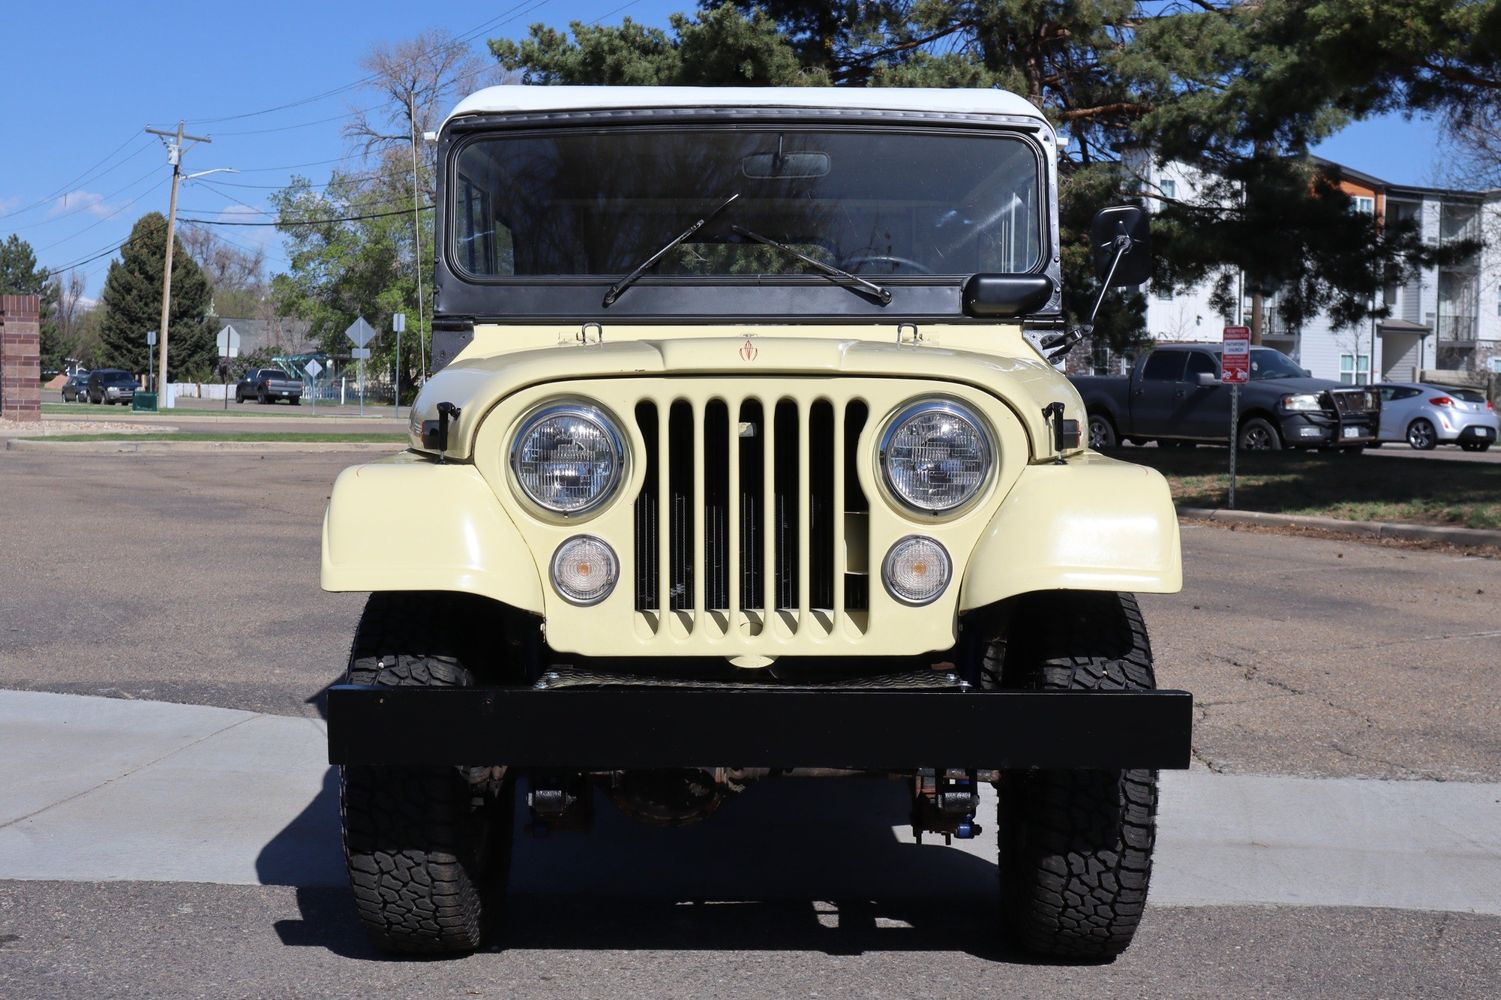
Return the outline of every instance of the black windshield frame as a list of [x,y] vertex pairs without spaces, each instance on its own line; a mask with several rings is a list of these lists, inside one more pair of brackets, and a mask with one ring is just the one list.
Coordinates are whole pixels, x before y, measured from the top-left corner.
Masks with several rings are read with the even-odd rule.
[[854,294],[820,274],[645,276],[607,310],[599,304],[604,291],[621,276],[553,275],[492,276],[469,274],[461,265],[454,215],[461,210],[455,181],[458,156],[469,142],[554,129],[605,131],[629,127],[680,130],[687,124],[763,129],[803,125],[820,130],[921,133],[1021,139],[1035,157],[1038,180],[1036,227],[1041,236],[1037,264],[1025,273],[1048,275],[1056,293],[1033,317],[1057,316],[1060,307],[1057,220],[1054,214],[1056,179],[1054,161],[1036,135],[1046,128],[1039,120],[1014,116],[771,108],[708,108],[474,116],[451,123],[440,138],[436,271],[436,315],[499,322],[622,320],[672,322],[761,319],[770,321],[882,319],[975,322],[964,315],[961,294],[967,274],[879,275],[878,282],[894,293],[889,307]]

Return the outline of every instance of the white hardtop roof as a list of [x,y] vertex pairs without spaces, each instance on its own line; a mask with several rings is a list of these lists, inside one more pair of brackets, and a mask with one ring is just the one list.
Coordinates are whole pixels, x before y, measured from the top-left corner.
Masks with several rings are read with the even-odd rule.
[[508,85],[486,88],[462,100],[448,119],[471,114],[639,108],[718,107],[858,109],[1008,115],[1042,119],[1041,113],[1022,97],[997,89],[883,88],[659,87],[549,86]]

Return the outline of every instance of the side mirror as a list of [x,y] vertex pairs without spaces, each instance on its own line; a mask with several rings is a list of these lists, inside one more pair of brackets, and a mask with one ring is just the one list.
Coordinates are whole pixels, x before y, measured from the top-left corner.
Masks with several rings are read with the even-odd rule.
[[1095,215],[1090,228],[1092,256],[1096,276],[1107,288],[1141,284],[1150,279],[1151,271],[1150,225],[1147,214],[1138,206],[1120,205],[1103,208]]
[[1201,372],[1197,374],[1197,383],[1201,386],[1211,386],[1220,384],[1220,380],[1215,374],[1208,372]]

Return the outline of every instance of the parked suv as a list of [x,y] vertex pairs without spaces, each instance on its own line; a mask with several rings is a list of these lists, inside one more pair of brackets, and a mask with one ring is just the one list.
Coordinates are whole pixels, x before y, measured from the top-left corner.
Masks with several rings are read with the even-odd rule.
[[134,394],[139,388],[134,376],[130,372],[120,369],[107,369],[95,369],[88,375],[86,391],[89,402],[95,404],[106,403],[112,405],[118,403],[123,405],[131,402]]

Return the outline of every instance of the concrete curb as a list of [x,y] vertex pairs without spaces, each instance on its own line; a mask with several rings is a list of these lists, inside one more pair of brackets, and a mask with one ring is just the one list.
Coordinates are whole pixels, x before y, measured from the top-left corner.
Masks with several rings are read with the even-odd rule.
[[1313,528],[1365,538],[1383,538],[1444,543],[1459,546],[1501,548],[1501,530],[1471,529],[1444,526],[1356,521],[1325,517],[1186,507],[1181,506],[1176,509],[1180,517],[1226,524]]
[[169,453],[270,452],[293,453],[344,452],[378,452],[390,454],[405,450],[404,442],[377,442],[185,441],[133,441],[123,436],[119,441],[87,441],[6,439],[4,445],[5,450],[65,450],[75,454]]

